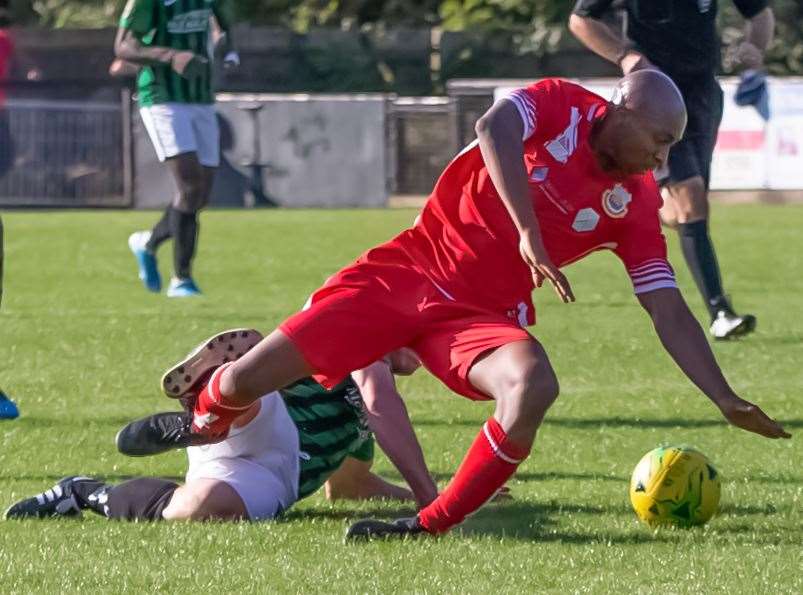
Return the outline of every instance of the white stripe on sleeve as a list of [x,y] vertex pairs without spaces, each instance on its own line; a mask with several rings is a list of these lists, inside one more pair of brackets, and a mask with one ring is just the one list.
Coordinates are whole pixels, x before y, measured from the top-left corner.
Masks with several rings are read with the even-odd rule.
[[628,269],[634,289],[635,294],[645,293],[651,291],[663,288],[677,288],[676,282],[673,270],[667,261],[663,259],[651,259]]
[[508,94],[505,98],[513,102],[519,112],[523,122],[524,126],[523,140],[527,140],[535,132],[536,124],[536,105],[525,89],[517,89]]

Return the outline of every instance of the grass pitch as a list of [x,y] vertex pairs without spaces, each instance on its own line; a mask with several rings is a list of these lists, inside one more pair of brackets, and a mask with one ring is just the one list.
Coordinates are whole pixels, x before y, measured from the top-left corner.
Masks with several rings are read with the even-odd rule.
[[[714,209],[714,233],[727,286],[740,310],[756,312],[759,322],[757,334],[741,342],[714,345],[716,354],[737,391],[783,421],[795,438],[777,443],[725,426],[714,407],[687,382],[662,349],[634,298],[624,270],[611,254],[598,254],[566,270],[579,301],[563,306],[548,289],[536,292],[539,322],[536,329],[562,382],[562,395],[547,417],[532,455],[511,483],[515,502],[489,506],[444,538],[345,546],[341,541],[346,524],[363,516],[411,513],[411,508],[389,503],[328,503],[319,494],[297,505],[281,521],[258,524],[113,524],[88,513],[84,521],[0,522],[0,591],[5,592],[280,592],[353,592],[486,593],[490,592],[803,593],[803,468],[801,388],[803,384],[803,255],[800,241],[803,207],[733,206]],[[125,242],[129,232],[152,225],[156,213],[98,211],[6,213],[7,273],[0,323],[0,385],[19,402],[22,417],[0,425],[0,508],[49,486],[65,474],[82,473],[118,480],[146,473],[180,478],[186,468],[183,452],[139,460],[116,455],[113,435],[126,420],[174,405],[158,393],[161,370],[207,336],[223,328],[252,325],[266,332],[297,308],[328,275],[372,245],[412,223],[415,211],[216,211],[204,213],[196,273],[205,298],[175,301],[143,291]],[[722,513],[703,529],[653,532],[637,522],[627,499],[627,479],[642,454],[664,441],[695,444],[715,462],[723,477]],[[492,408],[454,396],[423,371],[400,382],[431,469],[443,486]],[[702,320],[700,301],[671,235],[672,260],[687,298]],[[381,455],[375,467],[390,478],[399,479]],[[170,247],[165,245],[160,255],[163,274],[169,275]]]

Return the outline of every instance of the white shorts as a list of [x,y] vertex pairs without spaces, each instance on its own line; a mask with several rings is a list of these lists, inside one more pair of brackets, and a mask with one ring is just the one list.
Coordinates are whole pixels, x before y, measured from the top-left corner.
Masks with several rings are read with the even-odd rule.
[[168,158],[184,153],[195,152],[200,163],[205,166],[218,167],[220,160],[219,127],[214,106],[210,104],[165,103],[140,107],[141,117],[151,139],[159,161],[163,162]]
[[260,412],[247,425],[233,429],[225,441],[212,445],[187,448],[189,466],[186,476],[186,482],[202,478],[221,480],[233,488],[242,499],[251,520],[261,520],[274,518],[297,501],[300,466],[300,453],[298,433],[280,395],[276,392],[263,396],[260,400]]

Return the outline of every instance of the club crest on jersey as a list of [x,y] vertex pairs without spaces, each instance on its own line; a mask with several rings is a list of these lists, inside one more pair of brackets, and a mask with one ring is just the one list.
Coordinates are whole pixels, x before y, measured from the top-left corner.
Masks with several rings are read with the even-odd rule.
[[632,194],[621,184],[617,183],[613,188],[604,191],[602,195],[602,205],[603,209],[607,215],[613,218],[622,218],[628,213],[628,205],[632,200]]

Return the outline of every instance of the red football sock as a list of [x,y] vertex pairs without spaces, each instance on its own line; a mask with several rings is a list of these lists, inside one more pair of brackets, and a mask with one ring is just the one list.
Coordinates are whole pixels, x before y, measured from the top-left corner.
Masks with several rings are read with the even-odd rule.
[[199,392],[193,412],[194,416],[192,426],[193,431],[206,436],[225,437],[233,421],[249,408],[250,404],[243,406],[229,404],[220,392],[220,381],[222,374],[233,362],[222,364],[212,375],[207,385]]
[[477,510],[495,494],[513,474],[519,465],[529,454],[529,447],[513,443],[509,440],[499,423],[492,417],[485,424],[473,443],[455,475],[445,490],[431,503],[419,512],[418,519],[422,527],[430,533],[441,533],[462,522],[466,516]]

